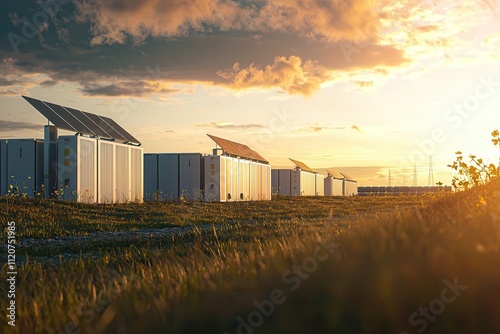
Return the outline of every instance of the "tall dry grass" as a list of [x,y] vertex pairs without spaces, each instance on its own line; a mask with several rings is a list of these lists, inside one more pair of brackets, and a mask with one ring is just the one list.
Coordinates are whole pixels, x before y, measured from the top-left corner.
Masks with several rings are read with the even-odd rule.
[[[440,314],[426,323],[425,333],[500,333],[500,304],[496,296],[500,289],[500,242],[500,180],[460,193],[438,196],[426,205],[414,208],[394,208],[392,212],[378,213],[362,218],[341,220],[276,219],[258,221],[254,224],[225,223],[210,231],[196,232],[179,243],[115,249],[111,248],[98,260],[84,258],[65,262],[59,266],[27,262],[19,271],[17,325],[14,330],[2,324],[4,332],[31,333],[137,333],[398,333],[419,333],[423,326],[409,324],[409,316],[440,298],[447,280],[467,286]],[[270,315],[256,316],[263,301],[272,299],[277,300]],[[6,309],[2,299],[1,310]]]

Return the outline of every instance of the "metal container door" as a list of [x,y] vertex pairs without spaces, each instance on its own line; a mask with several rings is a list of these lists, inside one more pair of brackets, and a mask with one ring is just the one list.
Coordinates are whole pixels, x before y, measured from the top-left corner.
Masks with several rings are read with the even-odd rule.
[[113,143],[100,140],[99,142],[98,165],[98,195],[99,203],[115,203],[115,146]]
[[179,154],[159,154],[159,161],[158,180],[159,194],[163,200],[179,200]]

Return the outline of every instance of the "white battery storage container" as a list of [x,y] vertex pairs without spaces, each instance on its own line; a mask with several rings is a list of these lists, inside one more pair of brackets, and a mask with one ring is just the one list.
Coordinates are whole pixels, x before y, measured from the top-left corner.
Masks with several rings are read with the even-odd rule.
[[98,140],[81,136],[76,135],[72,136],[62,136],[58,138],[58,198],[66,200],[88,203],[96,203],[98,199],[97,196],[97,148]]
[[227,156],[212,155],[205,157],[205,201],[210,202],[227,202],[240,201],[271,200],[271,166],[263,163]]

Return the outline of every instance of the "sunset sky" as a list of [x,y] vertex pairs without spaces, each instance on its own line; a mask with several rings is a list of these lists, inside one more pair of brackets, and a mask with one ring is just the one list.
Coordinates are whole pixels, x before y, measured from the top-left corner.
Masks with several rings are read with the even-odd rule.
[[2,1],[0,27],[0,138],[41,138],[47,120],[20,97],[25,95],[111,117],[141,141],[146,152],[193,152],[210,153],[214,145],[205,133],[211,134],[247,144],[276,166],[290,166],[288,156],[318,169],[334,167],[352,174],[363,185],[387,185],[389,169],[393,185],[412,185],[413,168],[417,165],[419,186],[428,184],[429,155],[433,156],[434,180],[450,184],[450,169],[445,166],[452,162],[457,150],[481,156],[496,163],[500,154],[490,141],[490,132],[500,128],[500,0],[433,1],[305,0],[57,0],[27,1]]

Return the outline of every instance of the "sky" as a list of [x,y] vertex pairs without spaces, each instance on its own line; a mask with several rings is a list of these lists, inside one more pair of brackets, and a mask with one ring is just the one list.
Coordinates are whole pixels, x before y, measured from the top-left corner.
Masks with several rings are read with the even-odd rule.
[[363,185],[412,185],[416,169],[417,185],[428,185],[431,165],[434,182],[451,183],[451,169],[446,166],[454,160],[456,151],[475,154],[495,164],[500,154],[490,141],[490,133],[500,127],[500,0],[433,1],[307,0],[35,0],[3,1],[0,5],[0,138],[42,138],[46,119],[22,99],[24,95],[110,117],[140,140],[146,152],[191,152],[210,153],[214,145],[207,133],[246,144],[266,158],[275,167],[291,167],[289,156],[317,169],[332,168],[349,173]]

